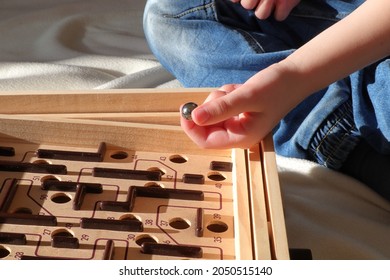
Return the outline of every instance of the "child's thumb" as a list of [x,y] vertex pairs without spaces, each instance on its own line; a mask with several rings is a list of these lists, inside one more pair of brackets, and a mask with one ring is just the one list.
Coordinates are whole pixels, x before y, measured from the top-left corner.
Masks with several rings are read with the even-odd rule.
[[192,118],[194,122],[198,125],[202,126],[215,124],[223,121],[228,119],[241,113],[240,109],[238,96],[235,94],[228,94],[218,98],[214,99],[199,106],[192,112]]

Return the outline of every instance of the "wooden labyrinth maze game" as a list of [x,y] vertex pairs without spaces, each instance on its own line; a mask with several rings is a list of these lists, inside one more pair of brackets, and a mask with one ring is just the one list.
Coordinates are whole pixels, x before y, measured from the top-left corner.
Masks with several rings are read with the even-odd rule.
[[281,198],[271,137],[249,150],[204,150],[195,146],[180,129],[178,111],[179,105],[189,101],[202,102],[210,90],[119,90],[90,92],[28,93],[1,94],[0,137],[0,260],[61,259],[81,260],[104,259],[152,260],[161,259],[289,259]]

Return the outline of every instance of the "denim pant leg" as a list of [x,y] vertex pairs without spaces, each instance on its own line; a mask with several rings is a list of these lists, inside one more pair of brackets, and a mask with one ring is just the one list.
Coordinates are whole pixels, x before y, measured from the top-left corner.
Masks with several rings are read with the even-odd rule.
[[[278,40],[278,52],[264,53],[260,44],[253,38],[249,32],[240,32],[235,28],[225,25],[218,20],[219,9],[224,9],[225,3],[232,5],[230,1],[222,0],[218,1],[212,0],[148,0],[144,18],[144,29],[150,48],[165,68],[169,71],[186,87],[217,87],[229,83],[242,83],[261,69],[284,58],[291,53],[291,48],[284,45],[282,41]],[[270,39],[268,44],[273,44]],[[283,46],[279,46],[282,42]]]
[[362,70],[351,75],[351,85],[354,119],[358,130],[363,139],[378,152],[386,155],[390,155],[390,68],[390,56],[382,60],[369,66]]
[[348,14],[365,0],[303,0],[285,21],[281,22],[276,21],[272,17],[266,20],[258,20],[252,11],[245,10],[239,3],[233,3],[229,0],[148,0],[145,10],[144,25],[145,34],[152,51],[166,69],[172,73],[185,87],[217,87],[227,83],[242,83],[259,71],[270,65],[283,59],[320,32]]

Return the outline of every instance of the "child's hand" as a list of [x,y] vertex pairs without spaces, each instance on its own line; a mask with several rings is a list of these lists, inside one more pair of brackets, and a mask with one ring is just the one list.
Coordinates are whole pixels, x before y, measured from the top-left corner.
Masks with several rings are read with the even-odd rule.
[[181,117],[181,125],[183,129],[192,140],[199,146],[203,148],[248,148],[262,140],[265,136],[271,132],[274,127],[299,101],[299,94],[294,94],[293,85],[296,85],[294,79],[290,73],[284,71],[280,71],[279,67],[270,67],[255,75],[245,83],[241,85],[226,85],[210,94],[203,104],[199,106],[192,111],[192,122]]
[[273,12],[275,19],[281,21],[286,19],[289,14],[294,7],[299,4],[300,0],[240,0],[230,0],[236,3],[241,2],[241,5],[246,9],[251,10],[255,10],[255,15],[260,19],[265,19],[269,17]]

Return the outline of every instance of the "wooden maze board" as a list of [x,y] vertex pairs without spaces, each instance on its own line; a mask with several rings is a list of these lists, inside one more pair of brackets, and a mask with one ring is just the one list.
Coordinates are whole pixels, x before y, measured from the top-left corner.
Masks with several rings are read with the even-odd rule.
[[[249,150],[201,150],[187,138],[178,125],[177,107],[188,101],[202,102],[209,90],[187,90],[172,91],[140,90],[119,91],[1,94],[0,101],[3,105],[0,132],[0,259],[146,259],[289,259],[281,198],[271,137]],[[57,112],[47,105],[56,104]],[[168,104],[161,104],[161,100],[170,100]]]

